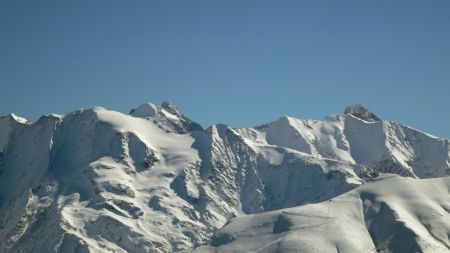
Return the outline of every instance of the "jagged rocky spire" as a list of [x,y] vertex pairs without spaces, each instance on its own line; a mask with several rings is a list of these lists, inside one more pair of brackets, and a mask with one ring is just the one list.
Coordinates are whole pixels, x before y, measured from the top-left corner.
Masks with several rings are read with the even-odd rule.
[[174,131],[178,133],[187,133],[193,131],[202,131],[203,129],[200,124],[193,121],[188,117],[183,114],[175,105],[168,101],[164,101],[160,107],[151,103],[147,103],[140,106],[130,111],[130,115],[135,117],[146,118],[150,118],[162,128],[169,131]]
[[356,104],[348,106],[345,109],[344,114],[349,114],[354,116],[365,121],[371,122],[380,121],[381,119],[371,112],[361,104]]

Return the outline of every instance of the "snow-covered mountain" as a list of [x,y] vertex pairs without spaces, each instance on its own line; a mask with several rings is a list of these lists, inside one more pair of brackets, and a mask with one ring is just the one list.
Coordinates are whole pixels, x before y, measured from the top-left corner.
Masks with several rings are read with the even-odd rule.
[[[435,137],[395,122],[383,120],[360,105],[347,107],[343,114],[328,116],[322,121],[297,119],[285,116],[273,122],[252,128],[235,128],[224,125],[213,125],[205,130],[166,101],[160,106],[145,104],[134,109],[127,115],[98,107],[86,110],[78,110],[64,116],[47,115],[32,123],[13,114],[0,118],[0,252],[157,252],[190,251],[197,246],[199,251],[232,250],[245,252],[260,249],[264,252],[277,252],[276,241],[289,241],[290,236],[301,233],[303,220],[296,220],[289,216],[281,219],[282,232],[268,235],[269,227],[255,228],[261,224],[274,224],[274,219],[291,210],[313,214],[328,206],[330,210],[343,215],[352,215],[359,210],[371,210],[377,206],[388,206],[387,217],[377,219],[365,214],[342,220],[329,216],[326,221],[331,232],[325,235],[313,231],[304,241],[320,248],[324,244],[323,253],[334,246],[340,252],[351,252],[366,247],[388,252],[400,252],[392,238],[399,236],[421,251],[434,252],[444,249],[449,250],[449,223],[434,215],[441,214],[448,218],[448,179],[432,179],[450,176],[450,140]],[[346,229],[365,240],[360,244],[345,248],[350,237],[346,234],[339,237],[332,235]],[[335,202],[342,197],[361,204],[350,207],[329,204],[330,199]],[[427,203],[417,205],[408,204],[391,207],[406,197]],[[379,235],[374,226],[388,226],[392,231]],[[422,205],[443,207],[432,215]],[[404,177],[386,180],[381,173],[393,173]],[[265,241],[273,246],[266,247],[255,241]],[[389,201],[385,198],[391,190],[395,194]],[[398,219],[420,218],[409,220],[399,225]],[[421,234],[431,230],[438,236]],[[428,230],[415,229],[420,224]],[[290,242],[281,247],[287,250],[290,246]],[[404,184],[413,186],[403,189]]]

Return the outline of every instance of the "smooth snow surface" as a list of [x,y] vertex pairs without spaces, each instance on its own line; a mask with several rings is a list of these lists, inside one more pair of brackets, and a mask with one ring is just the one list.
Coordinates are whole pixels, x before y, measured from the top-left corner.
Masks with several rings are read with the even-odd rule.
[[[301,120],[285,116],[273,122],[253,128],[234,128],[219,124],[205,129],[184,115],[171,103],[165,102],[160,106],[145,103],[126,115],[99,107],[75,111],[64,116],[47,115],[32,123],[13,114],[0,118],[0,252],[160,252],[191,251],[250,252],[369,252],[376,249],[387,252],[448,252],[449,191],[447,178],[450,174],[450,145],[448,140],[432,136],[395,122],[382,120],[360,105],[347,107],[344,114],[328,116],[323,121]],[[383,173],[399,174],[384,177]]]
[[258,214],[244,216],[232,219],[226,226],[215,233],[210,245],[197,248],[194,252],[302,252],[306,253],[319,252],[356,252],[450,252],[450,246],[449,234],[450,230],[450,178],[428,179],[418,179],[406,178],[386,173],[375,180],[339,196],[323,202]]

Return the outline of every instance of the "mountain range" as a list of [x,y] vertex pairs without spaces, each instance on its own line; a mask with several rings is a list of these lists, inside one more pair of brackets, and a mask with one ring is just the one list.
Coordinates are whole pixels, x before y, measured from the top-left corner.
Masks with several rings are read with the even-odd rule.
[[236,128],[222,124],[212,125],[206,129],[185,115],[169,101],[160,106],[149,103],[133,108],[128,115],[98,107],[77,110],[66,115],[45,115],[34,123],[13,114],[0,117],[0,252],[263,252],[450,252],[450,142],[396,122],[382,119],[361,105],[348,106],[341,114],[328,116],[323,120],[302,120],[286,116],[266,124],[249,128]]

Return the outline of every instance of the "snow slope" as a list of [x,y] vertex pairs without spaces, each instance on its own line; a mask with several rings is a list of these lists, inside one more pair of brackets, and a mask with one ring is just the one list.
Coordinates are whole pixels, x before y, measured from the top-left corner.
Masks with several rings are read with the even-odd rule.
[[301,120],[285,116],[271,123],[253,128],[234,128],[220,124],[205,129],[184,115],[172,104],[165,102],[160,106],[145,103],[126,115],[99,107],[75,111],[64,116],[47,115],[32,123],[14,115],[0,117],[0,252],[170,252],[189,249],[210,243],[214,232],[233,218],[250,214],[269,215],[268,211],[279,210],[324,201],[350,191],[385,172],[413,178],[431,178],[448,176],[450,172],[449,141],[426,134],[395,122],[382,120],[360,105],[347,107],[344,114],[329,116],[322,121]]
[[347,193],[323,202],[258,214],[244,216],[233,219],[218,231],[214,235],[210,245],[197,248],[194,252],[338,252],[450,252],[450,178],[428,179],[416,179],[401,177],[397,175],[386,174]]

